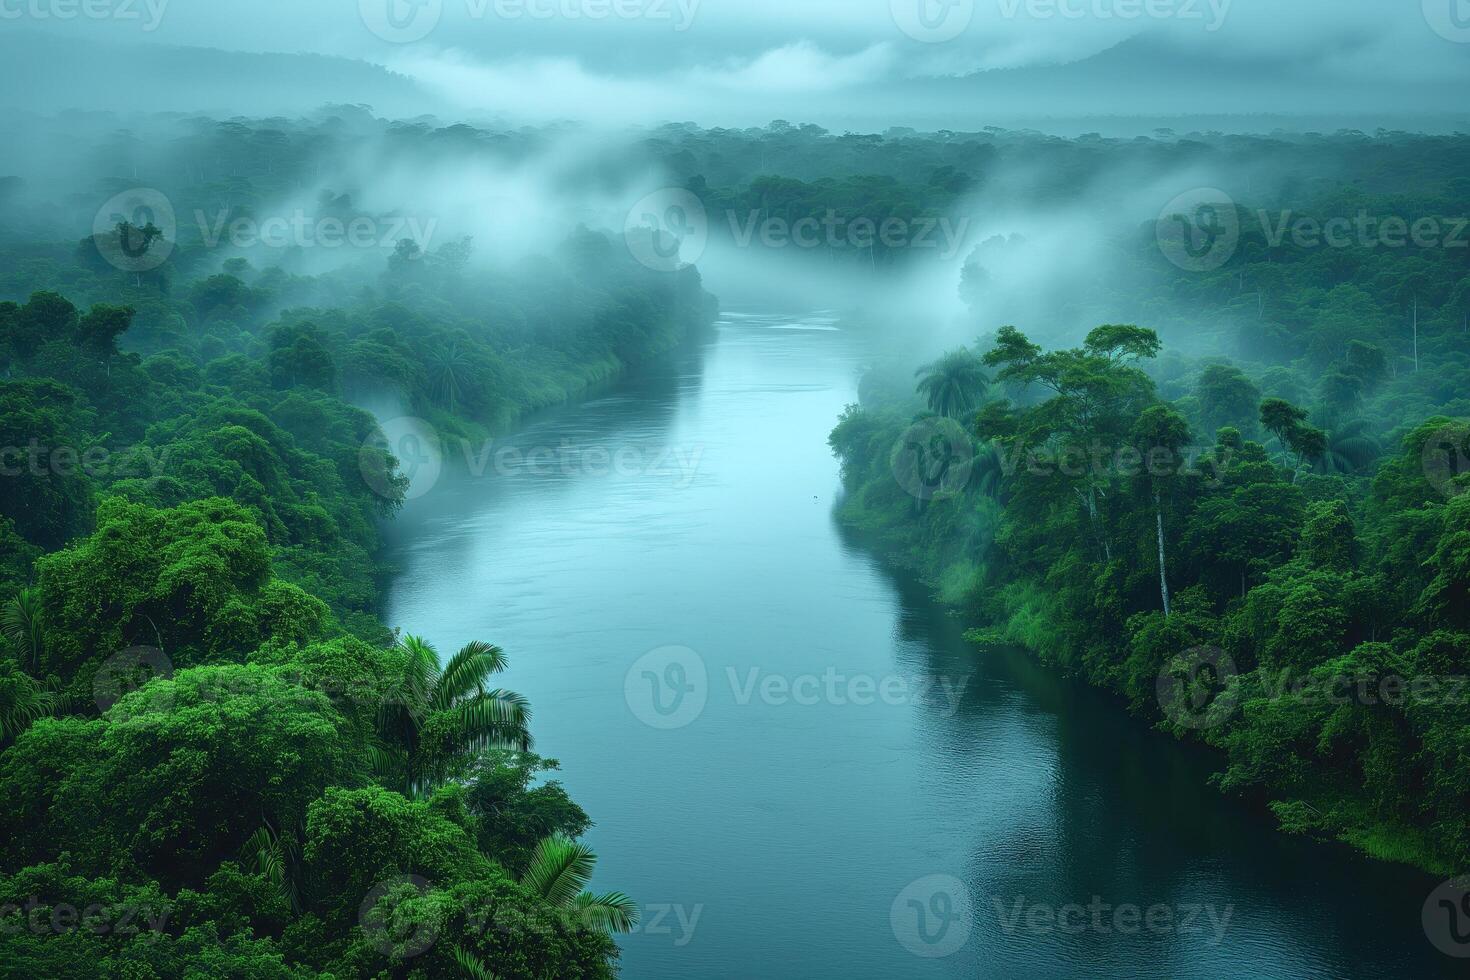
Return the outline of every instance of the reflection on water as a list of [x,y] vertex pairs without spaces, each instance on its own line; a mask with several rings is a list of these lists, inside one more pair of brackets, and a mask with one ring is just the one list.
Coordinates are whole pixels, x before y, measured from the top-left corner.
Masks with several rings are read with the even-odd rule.
[[1273,833],[1258,813],[1207,788],[1208,757],[1147,730],[1106,695],[1061,680],[1018,654],[975,654],[956,623],[915,582],[891,570],[832,519],[840,481],[825,440],[870,353],[829,316],[726,315],[715,339],[588,401],[544,415],[495,447],[504,461],[481,476],[446,480],[409,506],[394,530],[399,568],[384,611],[389,621],[451,649],[474,637],[502,644],[512,658],[505,684],[531,698],[539,752],[560,759],[566,786],[598,822],[588,837],[601,857],[594,887],[626,890],[646,908],[643,927],[623,941],[625,975],[634,978],[739,977],[1415,977],[1454,975],[1418,925],[1431,879]]

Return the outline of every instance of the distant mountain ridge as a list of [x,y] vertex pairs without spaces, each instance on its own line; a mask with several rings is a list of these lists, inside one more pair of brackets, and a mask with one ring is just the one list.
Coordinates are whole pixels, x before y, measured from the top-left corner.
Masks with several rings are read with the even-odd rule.
[[[1470,114],[1457,86],[1428,82],[1386,81],[1367,72],[1351,77],[1321,69],[1315,53],[1275,57],[1182,43],[1162,36],[1140,35],[1076,62],[991,70],[946,77],[875,78],[872,82],[833,91],[792,95],[785,106],[763,93],[733,96],[710,109],[702,125],[760,125],[790,113],[839,131],[880,132],[891,126],[972,131],[991,125],[1069,132],[1138,130],[1120,119],[1194,128],[1187,120],[1210,120],[1208,128],[1262,130],[1262,118],[1283,129],[1414,128],[1432,132],[1470,128]],[[50,113],[69,109],[197,112],[215,115],[290,116],[330,103],[368,105],[380,117],[409,118],[430,114],[448,119],[485,120],[540,122],[519,106],[516,92],[484,92],[474,105],[452,104],[439,92],[409,76],[363,60],[307,53],[253,53],[157,44],[121,44],[69,39],[39,31],[0,33],[0,108]],[[88,81],[100,77],[113,80],[104,86]]]
[[[412,79],[366,61],[298,52],[263,54],[167,45],[125,45],[64,38],[42,32],[0,32],[0,81],[0,108],[53,112],[68,109],[173,111],[260,115],[293,114],[323,103],[370,104],[379,115],[412,116],[438,108],[438,101]],[[102,87],[87,81],[100,76],[114,80]]]

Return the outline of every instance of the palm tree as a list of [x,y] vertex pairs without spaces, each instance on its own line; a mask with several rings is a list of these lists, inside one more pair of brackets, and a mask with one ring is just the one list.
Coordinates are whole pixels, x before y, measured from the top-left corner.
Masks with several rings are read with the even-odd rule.
[[1331,431],[1328,438],[1326,450],[1322,458],[1322,466],[1329,473],[1347,474],[1364,470],[1383,454],[1382,445],[1372,433],[1372,424],[1368,419],[1353,419]]
[[520,879],[521,885],[574,920],[576,924],[605,933],[626,933],[636,927],[639,916],[637,905],[622,892],[591,893],[584,890],[593,873],[597,856],[589,848],[561,834],[552,834],[539,842],[526,871]]
[[453,341],[430,352],[428,360],[432,379],[436,390],[447,403],[447,409],[450,414],[455,414],[456,402],[462,390],[460,378],[468,368],[467,358],[458,350],[457,342]]
[[[595,867],[596,856],[589,848],[561,834],[555,834],[540,840],[526,872],[520,879],[521,886],[563,914],[568,925],[610,934],[631,932],[639,921],[639,911],[635,903],[622,892],[609,892],[596,895],[583,890]],[[470,980],[497,980],[497,975],[475,954],[457,947],[450,951],[462,975]]]
[[1007,462],[1001,449],[993,441],[986,441],[978,447],[973,466],[971,484],[980,495],[999,501],[1002,496],[1005,486],[1004,482],[1007,475]]
[[35,588],[22,588],[0,611],[0,632],[19,655],[27,661],[32,670],[37,670],[44,648],[44,631],[40,590]]
[[931,411],[947,418],[956,419],[978,408],[980,397],[988,386],[990,380],[981,369],[981,362],[964,346],[919,369],[914,374],[921,379],[917,387],[918,393],[924,396]]
[[471,980],[499,980],[498,975],[493,972],[475,955],[457,947],[452,950],[453,956],[463,975]]
[[277,833],[267,821],[242,846],[240,853],[242,869],[249,873],[258,874],[277,889],[293,911],[299,912],[301,908],[299,889],[297,883],[300,867],[300,843],[294,835]]
[[422,638],[408,635],[398,645],[405,658],[398,692],[384,701],[377,716],[379,743],[374,752],[374,768],[388,781],[409,795],[418,795],[448,780],[475,754],[491,747],[528,751],[533,741],[528,730],[530,707],[521,695],[498,688],[486,690],[487,678],[506,669],[507,660],[500,648],[477,640],[465,645],[441,669],[438,651]]
[[12,660],[0,658],[0,746],[6,745],[38,719],[51,713],[56,707],[58,702],[56,696],[23,671]]

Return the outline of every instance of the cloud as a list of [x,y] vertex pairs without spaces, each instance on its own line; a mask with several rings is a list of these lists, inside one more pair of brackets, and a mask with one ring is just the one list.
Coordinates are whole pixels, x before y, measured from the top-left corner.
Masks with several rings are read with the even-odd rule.
[[445,100],[462,108],[509,113],[529,117],[573,118],[617,122],[707,114],[710,106],[727,104],[732,98],[780,95],[797,97],[874,84],[890,74],[896,58],[890,45],[878,44],[849,55],[833,55],[808,42],[800,42],[764,52],[750,59],[727,59],[718,64],[670,71],[657,75],[633,76],[594,71],[577,58],[519,58],[483,62],[463,51],[407,54],[389,63],[393,69],[409,76]]
[[730,92],[798,94],[831,91],[858,85],[871,84],[889,74],[896,59],[892,46],[887,43],[875,44],[854,54],[845,56],[828,54],[810,42],[803,41],[765,52],[749,61],[732,60],[721,68],[696,68],[684,74],[680,84],[722,89]]
[[[1432,30],[1421,2],[1364,0],[970,0],[963,32],[943,43],[924,43],[903,31],[893,5],[938,0],[618,0],[439,0],[433,25],[423,40],[395,45],[369,29],[356,0],[311,5],[295,0],[173,0],[156,31],[145,32],[112,22],[36,21],[24,27],[118,43],[194,45],[252,52],[292,50],[360,59],[410,76],[433,95],[405,108],[385,94],[364,89],[360,99],[397,114],[447,111],[532,122],[553,118],[615,123],[692,120],[714,125],[762,124],[775,116],[856,129],[898,123],[966,128],[1039,117],[1206,112],[1441,112],[1470,77],[1467,49]],[[139,105],[224,107],[214,89],[175,85],[167,101],[138,97]],[[1097,57],[1093,72],[1061,70],[1055,76],[1084,80],[1070,88],[1048,84],[1046,66],[1073,66]],[[303,106],[342,96],[304,84],[298,87]],[[129,90],[87,82],[114,103]],[[593,17],[592,13],[628,9],[639,16]],[[951,83],[952,78],[989,71],[990,77]],[[991,88],[1007,89],[1000,98],[983,97]],[[243,103],[253,88],[235,86]],[[514,18],[505,10],[537,10]]]

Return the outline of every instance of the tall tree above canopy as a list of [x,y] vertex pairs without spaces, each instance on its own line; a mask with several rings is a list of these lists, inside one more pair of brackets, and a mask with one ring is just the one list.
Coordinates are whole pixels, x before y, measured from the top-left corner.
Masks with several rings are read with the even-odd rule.
[[1261,403],[1260,416],[1262,425],[1277,438],[1283,448],[1295,455],[1298,468],[1307,465],[1323,457],[1327,451],[1328,441],[1326,433],[1307,422],[1308,412],[1280,398],[1270,398]]
[[918,393],[924,397],[930,410],[946,418],[957,419],[968,415],[976,409],[989,383],[978,358],[966,347],[961,347],[918,369],[915,376],[921,379],[918,385]]
[[1155,515],[1160,587],[1163,610],[1166,618],[1173,613],[1167,568],[1167,555],[1164,510],[1164,496],[1174,485],[1182,468],[1182,451],[1190,442],[1190,433],[1187,420],[1170,406],[1159,404],[1146,409],[1133,428],[1133,435],[1145,462],[1139,478],[1140,487],[1151,500]]
[[1025,480],[1025,491],[1012,494],[1021,507],[1045,510],[1066,497],[1080,504],[1104,560],[1111,561],[1114,547],[1104,505],[1115,490],[1118,474],[1111,461],[1119,450],[1131,445],[1130,428],[1143,411],[1156,401],[1153,382],[1135,363],[1158,352],[1160,343],[1154,331],[1125,325],[1104,325],[1090,332],[1081,348],[1045,352],[1014,327],[1003,327],[983,362],[1001,368],[995,380],[1025,389],[1034,386],[1049,390],[1053,396],[1039,403],[1019,406],[993,402],[976,420],[979,436],[999,442],[1014,459],[1029,453],[1045,453],[1060,462],[1040,475],[1029,466],[1018,471],[1011,480]]

